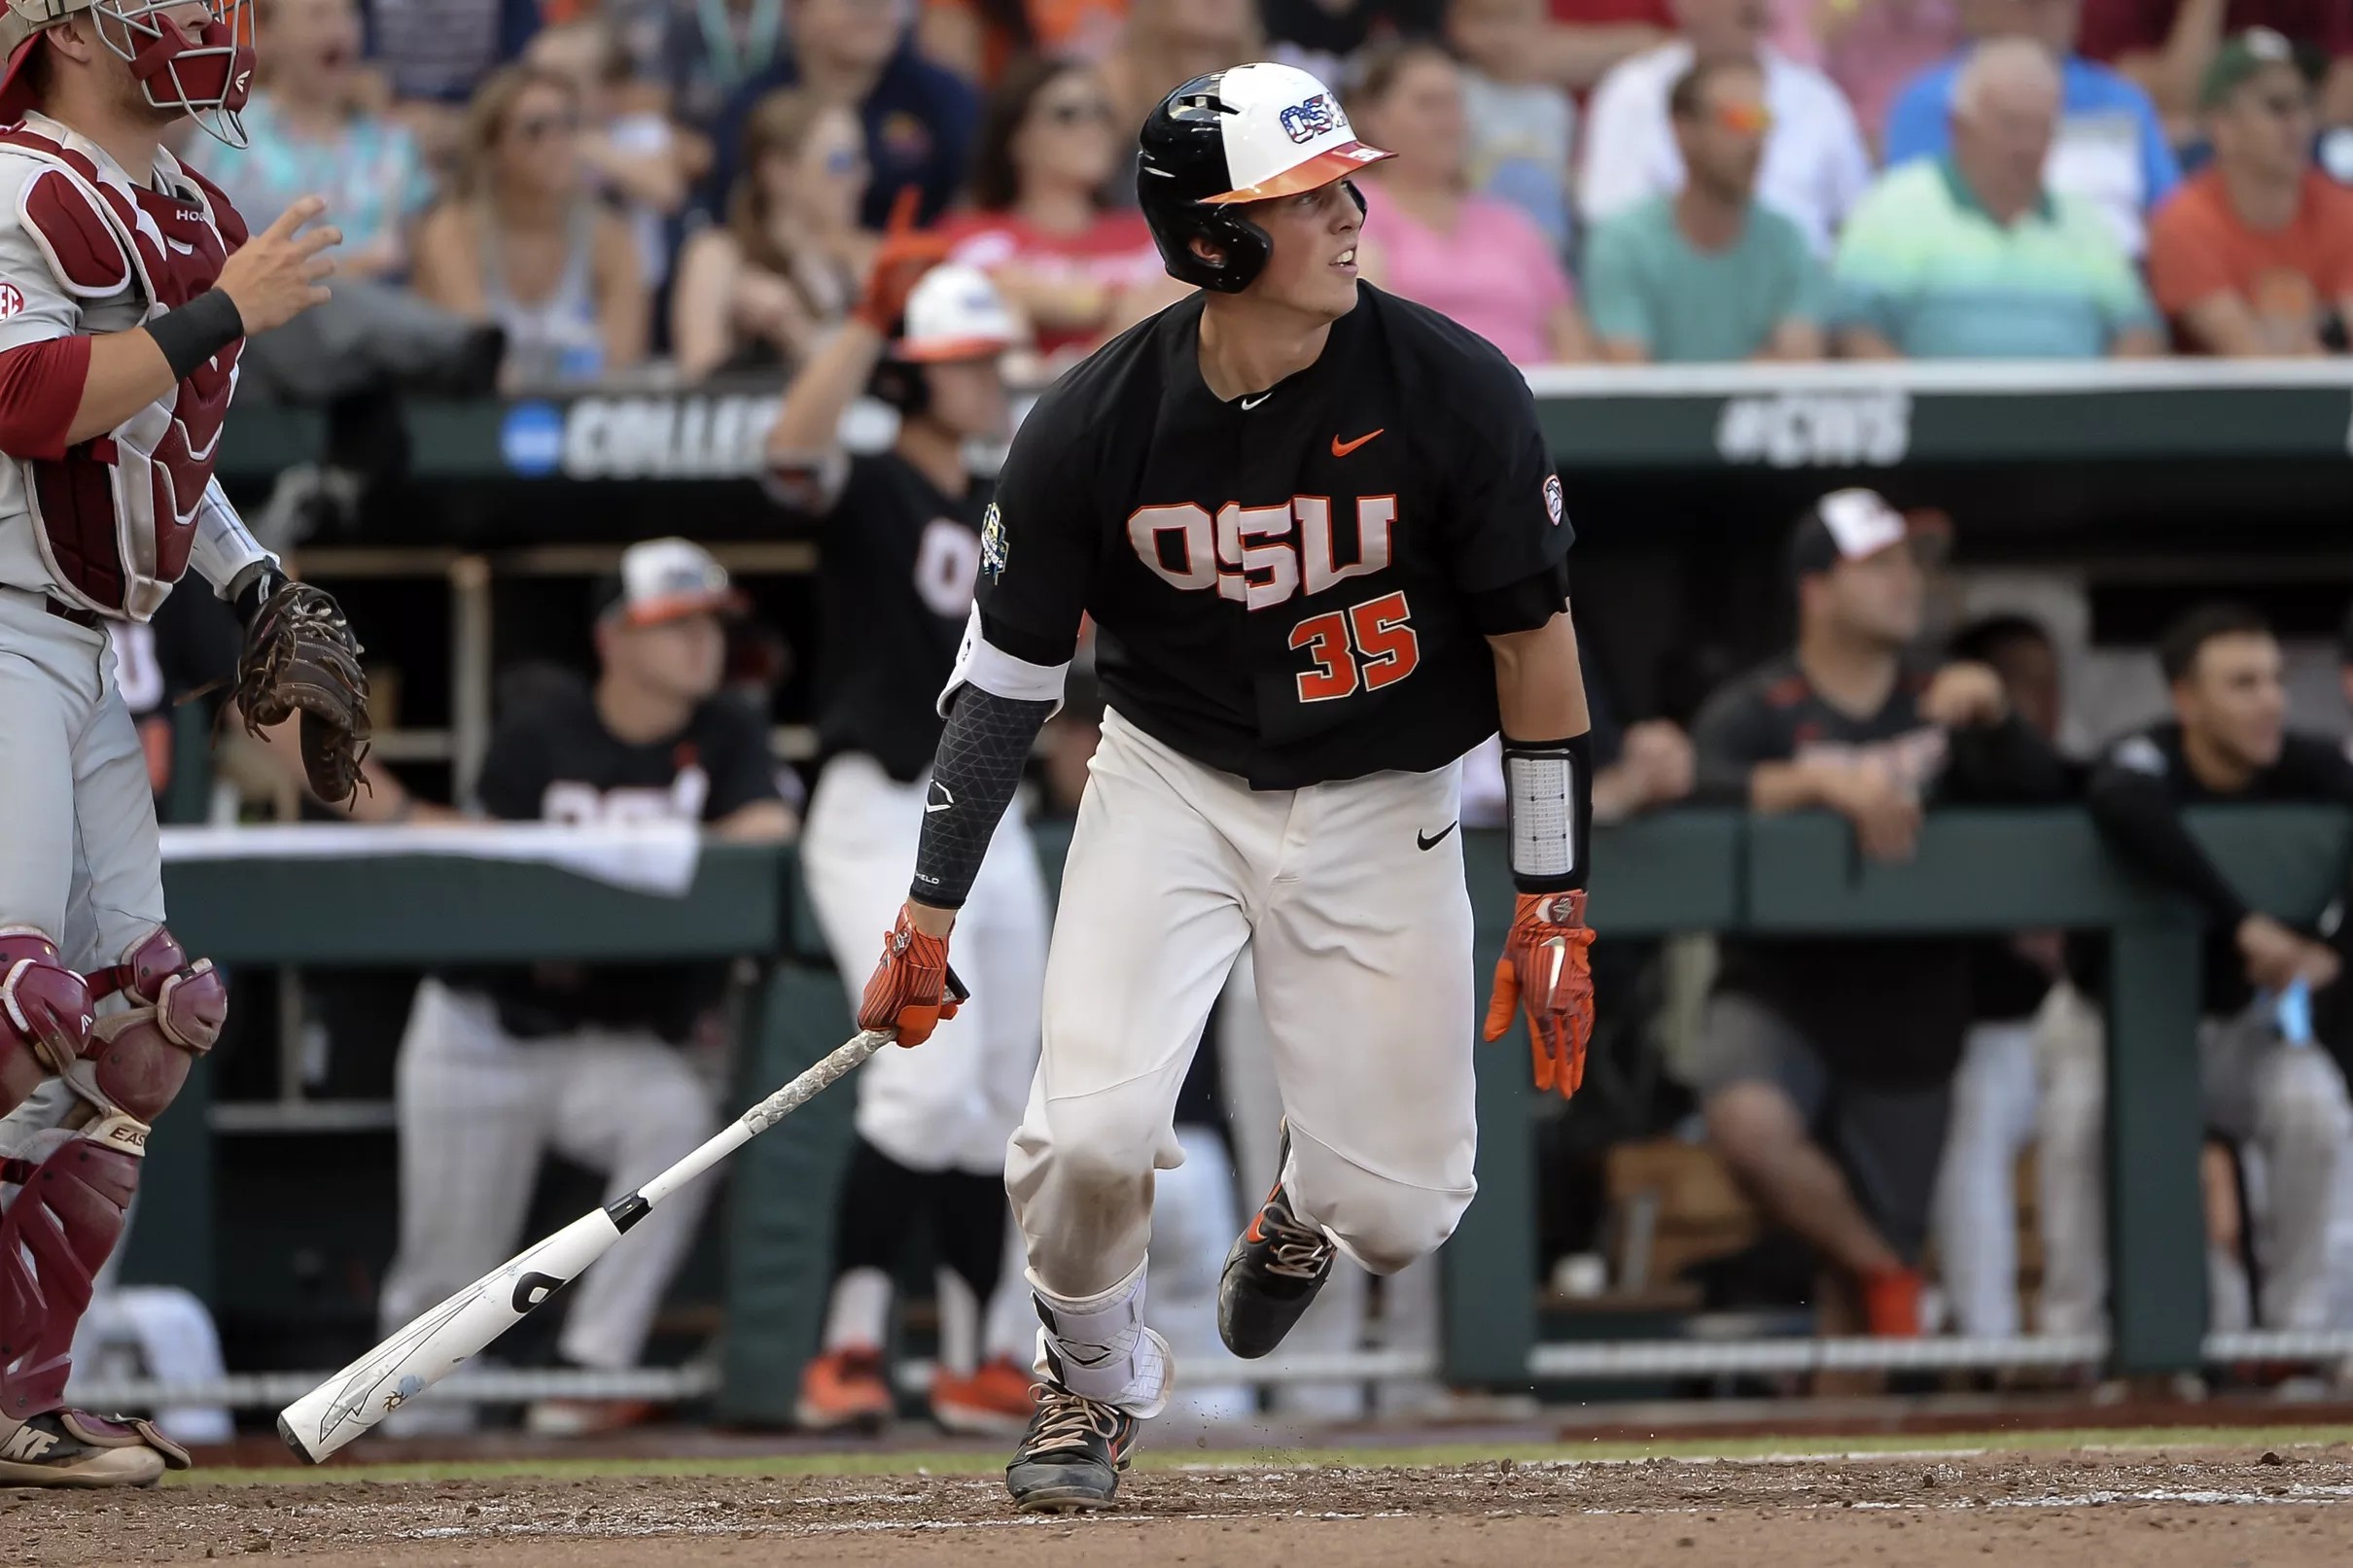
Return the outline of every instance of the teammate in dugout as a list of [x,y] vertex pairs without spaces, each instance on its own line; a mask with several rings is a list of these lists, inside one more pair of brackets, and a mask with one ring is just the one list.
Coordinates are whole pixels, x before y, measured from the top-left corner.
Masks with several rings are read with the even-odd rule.
[[[1010,422],[1001,358],[1023,334],[986,274],[966,265],[934,265],[937,238],[909,232],[913,205],[904,201],[855,316],[794,377],[768,442],[779,499],[821,521],[824,624],[817,705],[821,764],[801,851],[809,895],[854,1002],[870,959],[872,928],[893,919],[895,879],[915,854],[941,720],[933,706],[970,610],[992,481],[968,470],[966,441],[1002,439]],[[951,1431],[1020,1431],[1030,1415],[1026,1303],[1016,1294],[992,1312],[1006,1256],[1005,1151],[1036,1062],[1047,919],[1044,886],[1017,809],[998,822],[999,848],[975,881],[965,913],[964,976],[975,990],[945,1052],[874,1058],[858,1077],[857,1135],[836,1214],[834,1274],[820,1355],[805,1367],[795,1415],[804,1428],[875,1427],[894,1408],[883,1366],[892,1277],[911,1225],[928,1222],[941,1258],[939,1356],[930,1395],[932,1416]],[[891,451],[852,457],[835,437],[848,404],[869,386],[900,412]]]
[[[448,972],[420,982],[401,1046],[396,1085],[401,1155],[401,1237],[378,1306],[387,1334],[488,1272],[516,1249],[543,1152],[551,1149],[607,1176],[609,1202],[685,1155],[714,1131],[712,1098],[681,1048],[710,1039],[726,988],[726,964],[545,964]],[[679,820],[700,823],[720,840],[774,844],[790,837],[794,821],[779,793],[763,714],[723,687],[725,640],[721,620],[744,608],[723,568],[702,547],[677,538],[642,541],[623,550],[617,576],[599,586],[598,679],[592,686],[562,668],[513,672],[474,793],[489,818],[585,824]],[[577,1286],[556,1351],[572,1367],[612,1372],[637,1365],[664,1292],[689,1249],[711,1187],[699,1182],[663,1203]],[[650,1417],[652,1407],[633,1400],[542,1400],[526,1411],[526,1426],[545,1436],[592,1436]]]
[[326,298],[334,228],[309,225],[323,204],[306,197],[255,236],[214,187],[160,145],[182,116],[235,146],[254,63],[250,7],[116,0],[7,0],[0,36],[0,774],[10,819],[0,868],[0,1482],[21,1485],[150,1485],[189,1456],[149,1425],[65,1409],[71,1343],[96,1273],[119,1241],[150,1128],[221,1030],[228,992],[208,960],[190,958],[165,927],[158,833],[146,764],[109,655],[108,621],[149,619],[190,566],[237,609],[246,630],[236,696],[249,724],[276,724],[301,708],[304,756],[322,798],[349,797],[366,737],[365,686],[350,635],[331,598],[285,578],[228,504],[211,472],[245,334],[280,325]]
[[1017,1505],[1044,1513],[1109,1506],[1139,1428],[1169,1396],[1169,1348],[1143,1321],[1153,1170],[1177,1164],[1171,1110],[1209,1012],[1241,947],[1250,944],[1287,1120],[1281,1178],[1229,1254],[1217,1302],[1221,1338],[1249,1358],[1273,1351],[1345,1253],[1376,1273],[1391,1273],[1442,1244],[1473,1195],[1472,927],[1457,826],[1461,755],[1502,727],[1518,904],[1487,1020],[1491,1039],[1526,1008],[1541,1087],[1574,1092],[1592,1021],[1584,902],[1589,728],[1563,567],[1571,536],[1526,380],[1493,346],[1439,315],[1359,284],[1354,257],[1364,201],[1348,176],[1387,154],[1359,142],[1327,87],[1292,67],[1252,63],[1186,82],[1143,125],[1138,193],[1171,274],[1202,291],[1131,330],[1054,384],[1019,430],[983,534],[982,583],[950,683],[912,888],[865,993],[860,1022],[920,1044],[941,1017],[949,938],[1035,737],[1059,701],[1083,614],[1094,617],[1107,713],[1074,830],[1045,978],[1041,1064],[1007,1164],[1038,1315],[1039,1407],[1006,1473]]

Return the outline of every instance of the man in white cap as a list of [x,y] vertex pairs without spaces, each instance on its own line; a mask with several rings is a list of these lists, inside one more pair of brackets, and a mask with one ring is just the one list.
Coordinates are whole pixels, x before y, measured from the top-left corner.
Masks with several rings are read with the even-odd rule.
[[[605,1174],[613,1198],[687,1153],[714,1130],[713,1103],[688,1051],[710,1041],[726,982],[726,965],[615,963],[447,970],[419,984],[395,1071],[402,1176],[400,1240],[378,1306],[388,1332],[487,1272],[517,1248],[538,1168],[548,1150]],[[580,824],[686,820],[731,841],[775,842],[790,836],[793,819],[779,793],[764,716],[724,689],[724,619],[745,608],[722,567],[700,545],[677,538],[643,541],[624,550],[617,575],[600,586],[595,635],[601,673],[592,686],[568,670],[542,668],[511,672],[474,793],[489,818]],[[566,1365],[604,1372],[636,1366],[666,1287],[690,1246],[710,1186],[701,1182],[646,1220],[573,1292],[556,1351]],[[564,1437],[609,1430],[651,1413],[641,1402],[544,1400],[526,1412],[532,1430]]]
[[[809,893],[855,1006],[871,961],[871,936],[896,914],[896,878],[915,854],[942,721],[934,702],[954,663],[983,559],[996,486],[967,462],[968,443],[1002,441],[1010,424],[1001,358],[1026,334],[983,271],[958,263],[931,265],[937,240],[896,227],[857,314],[799,372],[786,398],[768,444],[778,497],[820,522],[822,641],[816,675],[821,761],[801,854]],[[834,1276],[820,1354],[805,1367],[795,1414],[810,1429],[876,1428],[894,1409],[884,1363],[893,1278],[911,1230],[930,1230],[939,1255],[940,1351],[929,1400],[934,1419],[953,1432],[1019,1431],[1031,1414],[1027,1344],[1036,1324],[1018,1281],[997,1308],[1008,1230],[1003,1163],[1036,1060],[1047,917],[1042,880],[1016,809],[996,825],[1001,846],[967,902],[966,979],[974,992],[938,1052],[885,1052],[860,1073],[856,1142],[836,1212]],[[869,387],[900,414],[890,451],[851,457],[836,435],[850,401]]]
[[316,672],[333,665],[343,707],[333,747],[306,713],[303,754],[323,798],[348,798],[365,738],[365,694],[354,643],[331,598],[285,577],[228,505],[212,473],[244,340],[325,300],[332,226],[296,235],[323,207],[306,197],[255,237],[220,192],[160,145],[184,118],[234,146],[254,66],[250,7],[213,0],[7,0],[0,20],[0,1485],[150,1485],[189,1456],[148,1423],[104,1419],[64,1406],[74,1332],[122,1233],[152,1126],[221,1031],[228,989],[207,960],[187,955],[165,926],[158,831],[144,755],[109,652],[109,625],[148,621],[191,567],[247,626],[246,714],[325,703],[323,682],[298,696],[255,655],[274,650]]
[[[1902,1337],[1918,1333],[1919,1265],[1948,1117],[1950,1081],[1971,1018],[1968,943],[1955,938],[1742,938],[1722,943],[1723,964],[1690,1064],[1713,1145],[1767,1216],[1809,1241],[1829,1268],[1828,1282],[1874,1334]],[[1846,817],[1865,855],[1893,861],[1909,857],[1928,802],[2058,799],[2066,783],[2055,753],[2011,708],[1998,676],[1982,662],[1920,670],[1906,659],[1923,625],[1924,578],[1906,518],[1876,493],[1855,488],[1825,495],[1801,518],[1789,554],[1799,610],[1797,646],[1716,691],[1693,724],[1700,796],[1770,815],[1823,807]]]

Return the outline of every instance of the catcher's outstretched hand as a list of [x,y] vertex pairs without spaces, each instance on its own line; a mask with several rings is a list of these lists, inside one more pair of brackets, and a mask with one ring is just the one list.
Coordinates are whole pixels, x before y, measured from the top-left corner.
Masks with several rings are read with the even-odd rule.
[[285,579],[268,571],[257,576],[238,596],[237,607],[245,621],[245,641],[237,669],[235,699],[249,734],[275,727],[300,713],[299,749],[310,786],[321,801],[336,806],[350,800],[362,783],[360,763],[367,753],[370,735],[368,679],[358,660],[362,651],[334,597],[314,585]]
[[1593,991],[1589,952],[1596,935],[1585,923],[1586,893],[1581,889],[1559,893],[1518,895],[1515,919],[1498,963],[1483,1033],[1488,1041],[1499,1040],[1510,1028],[1514,1011],[1524,1011],[1529,1028],[1536,1087],[1570,1098],[1581,1085],[1593,1022]]
[[896,331],[910,293],[925,273],[947,257],[949,246],[945,237],[935,231],[917,229],[915,224],[921,192],[913,184],[899,188],[883,237],[872,260],[862,294],[852,314],[887,337]]
[[897,1045],[912,1047],[926,1042],[940,1021],[954,1017],[966,993],[947,964],[948,937],[928,935],[915,927],[903,904],[896,924],[886,938],[883,954],[863,992],[857,1021],[860,1029],[896,1029]]

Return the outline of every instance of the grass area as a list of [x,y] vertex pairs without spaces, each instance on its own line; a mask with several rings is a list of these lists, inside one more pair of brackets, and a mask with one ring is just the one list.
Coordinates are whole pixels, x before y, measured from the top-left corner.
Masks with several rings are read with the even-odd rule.
[[[1459,1444],[1414,1447],[1209,1449],[1142,1449],[1136,1460],[1141,1468],[1227,1467],[1421,1467],[1468,1464],[1509,1457],[1521,1464],[1638,1460],[1650,1458],[1751,1458],[1769,1455],[1833,1455],[1984,1449],[2019,1452],[2093,1448],[2142,1451],[2222,1448],[2253,1450],[2353,1442],[2353,1427],[2282,1425],[2277,1427],[2141,1428],[1841,1437],[1692,1438],[1649,1443]],[[1001,1456],[968,1450],[798,1453],[741,1457],[530,1459],[243,1469],[212,1468],[167,1477],[169,1484],[334,1484],[423,1482],[527,1478],[562,1481],[660,1475],[720,1476],[994,1475],[1001,1469]]]

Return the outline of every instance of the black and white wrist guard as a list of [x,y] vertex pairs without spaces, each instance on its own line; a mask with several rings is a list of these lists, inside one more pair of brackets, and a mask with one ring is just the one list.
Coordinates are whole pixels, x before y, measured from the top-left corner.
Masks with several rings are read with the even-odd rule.
[[1585,888],[1592,812],[1592,793],[1590,734],[1582,734],[1560,741],[1525,742],[1503,737],[1502,749],[1511,869],[1517,889],[1538,894]]

